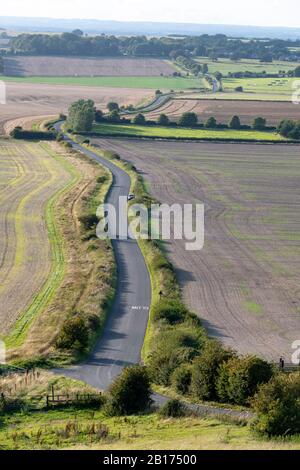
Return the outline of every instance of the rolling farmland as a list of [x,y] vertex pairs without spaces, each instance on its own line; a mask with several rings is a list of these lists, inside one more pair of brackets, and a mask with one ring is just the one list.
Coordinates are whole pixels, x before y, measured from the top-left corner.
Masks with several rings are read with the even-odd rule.
[[204,202],[206,209],[206,240],[204,249],[199,252],[186,252],[182,242],[177,240],[166,243],[166,248],[176,268],[186,302],[202,319],[209,333],[240,352],[257,354],[276,360],[281,353],[290,358],[292,342],[298,338],[300,329],[299,262],[299,213],[300,199],[298,179],[300,175],[299,146],[284,147],[257,145],[151,142],[93,139],[102,147],[114,150],[137,167],[150,184],[152,194],[161,202],[170,203]]
[[[71,176],[61,164],[49,154],[43,145],[0,141],[0,161],[1,173],[0,200],[0,228],[2,236],[2,242],[0,248],[0,315],[1,323],[0,332],[2,336],[8,334],[17,320],[22,316],[26,321],[22,326],[31,321],[55,288],[60,277],[63,266],[61,259],[61,247],[57,240],[56,234],[52,224],[51,208],[57,194],[70,182]],[[51,246],[49,242],[48,229],[50,234]],[[46,289],[47,279],[49,283]]]
[[254,118],[258,116],[266,117],[268,125],[277,126],[282,119],[299,119],[300,116],[299,107],[290,102],[270,102],[234,100],[208,100],[179,98],[171,100],[156,110],[146,114],[147,119],[156,120],[161,113],[167,114],[171,120],[178,121],[181,116],[184,112],[194,112],[198,115],[200,122],[205,122],[209,117],[214,116],[218,122],[228,123],[231,118],[235,114],[239,116],[244,124],[251,124]]

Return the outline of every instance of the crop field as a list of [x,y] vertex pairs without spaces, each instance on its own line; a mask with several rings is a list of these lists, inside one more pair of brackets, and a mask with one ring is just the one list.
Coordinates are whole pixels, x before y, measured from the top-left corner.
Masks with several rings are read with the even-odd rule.
[[122,105],[130,104],[137,105],[151,101],[154,97],[154,90],[145,89],[92,87],[86,86],[69,86],[63,85],[59,86],[33,83],[10,82],[6,82],[7,102],[5,106],[1,106],[0,123],[0,134],[3,133],[5,123],[14,119],[35,116],[56,115],[61,112],[66,112],[70,104],[79,98],[90,99],[94,100],[98,108],[104,109],[109,101],[115,101]]
[[63,76],[84,76],[88,77],[99,76],[130,76],[134,75],[139,76],[152,76],[169,75],[173,73],[175,69],[171,64],[164,60],[148,58],[96,58],[84,58],[37,56],[20,56],[16,57],[6,57],[4,60],[4,74],[8,76],[52,76],[56,77]]
[[[51,294],[55,286],[63,268],[61,261],[61,249],[52,226],[51,206],[54,202],[55,195],[59,193],[70,181],[71,177],[67,170],[39,144],[29,144],[21,142],[4,141],[0,141],[0,229],[1,233],[0,262],[0,336],[8,334],[14,324],[21,316],[30,321],[36,312]],[[45,282],[50,279],[49,285]],[[41,297],[37,294],[44,293]]]
[[198,116],[200,122],[205,122],[209,117],[214,116],[218,122],[224,123],[228,123],[233,115],[238,115],[243,123],[248,125],[252,123],[253,119],[259,116],[266,117],[268,125],[277,126],[282,119],[300,119],[300,113],[298,107],[291,102],[271,102],[249,101],[221,100],[186,99],[178,98],[169,101],[161,107],[151,112],[146,114],[147,119],[156,120],[161,113],[167,114],[171,120],[177,121],[184,112],[195,112]]
[[92,141],[103,147],[117,152],[125,159],[133,163],[145,178],[153,195],[162,203],[204,203],[206,212],[205,221],[205,245],[203,250],[191,252],[185,250],[184,242],[179,240],[166,242],[165,247],[176,268],[186,303],[201,317],[209,333],[240,352],[258,354],[276,361],[281,354],[289,361],[292,353],[291,343],[300,337],[300,294],[299,290],[300,260],[299,216],[300,204],[299,178],[300,174],[299,146],[161,142],[99,138]]
[[210,73],[219,72],[226,76],[229,72],[233,73],[238,72],[246,72],[261,73],[265,72],[270,74],[277,73],[280,71],[286,71],[293,70],[300,64],[296,62],[279,61],[275,61],[271,63],[263,63],[257,60],[253,59],[242,59],[236,62],[229,59],[223,58],[219,58],[218,61],[213,61],[207,57],[197,57],[195,60],[201,64],[207,63]]
[[92,130],[100,135],[115,135],[134,136],[158,138],[169,138],[192,139],[226,139],[230,140],[239,139],[248,140],[283,141],[286,139],[274,132],[265,131],[245,130],[219,129],[195,129],[170,127],[154,126],[148,126],[107,124],[96,124]]
[[17,77],[13,77],[5,76],[1,77],[2,80],[8,82],[23,83],[40,84],[57,85],[89,87],[125,88],[132,89],[150,89],[154,90],[159,89],[166,91],[175,90],[197,89],[204,88],[204,83],[202,78],[184,77],[175,77],[137,76],[131,75],[133,76],[113,76],[91,77],[81,77],[45,76]]

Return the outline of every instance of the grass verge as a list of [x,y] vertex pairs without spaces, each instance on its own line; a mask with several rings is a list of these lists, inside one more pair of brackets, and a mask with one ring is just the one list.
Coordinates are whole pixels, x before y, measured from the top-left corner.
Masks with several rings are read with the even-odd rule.
[[271,131],[240,130],[226,129],[196,129],[155,126],[143,126],[128,124],[110,124],[105,123],[95,125],[91,134],[102,136],[129,137],[140,138],[152,138],[171,139],[186,140],[237,141],[260,142],[268,142],[272,143],[283,142],[287,142],[288,140],[276,133]]

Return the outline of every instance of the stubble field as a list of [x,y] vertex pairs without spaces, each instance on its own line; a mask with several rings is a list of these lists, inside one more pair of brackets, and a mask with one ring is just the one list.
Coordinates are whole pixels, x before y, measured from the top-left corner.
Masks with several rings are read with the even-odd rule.
[[198,252],[187,252],[182,241],[171,241],[166,243],[166,248],[176,268],[186,302],[202,319],[210,334],[221,339],[226,344],[237,349],[242,353],[255,353],[276,361],[283,354],[289,362],[292,353],[291,344],[300,336],[300,292],[299,287],[300,263],[299,216],[300,204],[299,179],[300,173],[299,146],[209,144],[201,143],[147,142],[105,139],[94,139],[96,144],[120,153],[121,157],[133,163],[149,183],[151,192],[159,201],[171,204],[204,202],[206,211],[205,230],[205,248]]
[[[16,320],[25,312],[30,310],[32,302],[41,290],[51,273],[52,262],[59,253],[58,247],[51,247],[45,217],[45,206],[50,199],[70,182],[71,176],[47,151],[44,147],[38,144],[17,143],[4,140],[0,142],[0,230],[1,234],[0,259],[0,330],[1,336],[9,333]],[[54,287],[58,272],[53,273],[52,283]]]

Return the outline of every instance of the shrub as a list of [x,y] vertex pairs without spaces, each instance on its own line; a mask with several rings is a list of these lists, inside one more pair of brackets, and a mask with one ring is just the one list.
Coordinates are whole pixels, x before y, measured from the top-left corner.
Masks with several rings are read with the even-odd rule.
[[179,126],[188,127],[192,127],[197,125],[198,121],[198,117],[196,113],[192,112],[186,112],[180,117],[179,122],[178,121]]
[[168,126],[170,123],[170,121],[167,115],[165,114],[160,114],[160,115],[157,121],[157,124],[163,126]]
[[216,383],[218,378],[218,374],[221,364],[229,360],[234,355],[233,351],[222,348],[224,347],[217,341],[209,341],[205,344],[200,356],[195,359],[192,369],[192,381],[191,386],[193,394],[199,399],[204,400],[216,400],[217,398]]
[[229,124],[229,127],[232,129],[239,129],[241,128],[241,124],[240,119],[238,116],[233,116]]
[[203,330],[198,328],[186,326],[182,323],[179,327],[168,327],[162,328],[156,338],[155,347],[149,359],[149,368],[152,379],[156,383],[165,386],[169,386],[171,377],[175,370],[176,369],[183,364],[189,364],[198,355],[199,355],[205,340]]
[[120,376],[116,378],[109,391],[110,395],[107,407],[107,413],[112,416],[125,415],[143,412],[148,409],[152,401],[151,398],[151,391],[149,375],[147,369],[139,365],[130,367],[126,367]]
[[257,393],[251,402],[257,417],[253,424],[254,429],[258,432],[270,436],[279,436],[296,434],[300,434],[300,372],[290,374],[278,374],[273,377],[270,382],[260,386]]
[[86,215],[80,216],[79,219],[80,222],[83,226],[85,230],[89,230],[96,226],[97,225],[99,220],[96,214],[88,214]]
[[219,375],[216,388],[219,399],[224,402],[229,402],[240,405],[248,404],[249,400],[257,391],[259,385],[268,382],[271,378],[273,374],[273,369],[271,364],[255,356],[246,356],[244,357],[234,357],[220,366]]
[[145,116],[142,114],[140,113],[136,115],[133,119],[133,123],[137,125],[144,125],[146,121]]
[[242,86],[237,86],[235,89],[236,92],[243,92],[244,90]]
[[58,349],[74,349],[83,350],[87,347],[89,338],[89,331],[87,326],[83,318],[78,316],[76,317],[67,319],[64,323],[61,332],[56,341],[56,345]]
[[167,418],[171,417],[173,418],[177,418],[181,417],[185,415],[185,410],[184,406],[179,400],[175,399],[171,399],[165,403],[162,407],[159,412],[160,415]]
[[186,315],[188,311],[184,305],[180,302],[176,300],[166,299],[162,299],[154,306],[153,311],[153,317],[154,321],[158,321],[163,320],[170,324],[175,324],[184,321]]
[[191,366],[188,364],[184,364],[175,369],[175,370],[172,375],[171,380],[172,385],[176,392],[181,394],[184,395],[188,393],[190,389],[191,384],[192,372]]

